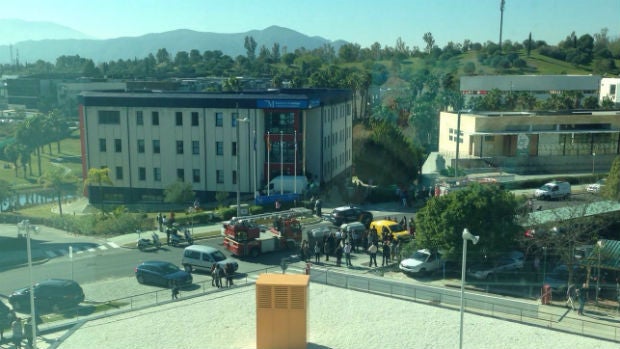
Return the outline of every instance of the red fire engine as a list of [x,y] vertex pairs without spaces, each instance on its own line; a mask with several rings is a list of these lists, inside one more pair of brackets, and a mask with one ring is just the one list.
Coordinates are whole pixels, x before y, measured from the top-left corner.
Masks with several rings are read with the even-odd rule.
[[292,215],[280,214],[272,216],[272,226],[263,229],[255,223],[256,218],[266,219],[265,215],[255,216],[250,216],[235,218],[225,225],[223,245],[235,255],[241,257],[247,256],[256,257],[263,253],[283,250],[288,249],[292,250],[298,246],[302,237],[302,230],[301,223]]

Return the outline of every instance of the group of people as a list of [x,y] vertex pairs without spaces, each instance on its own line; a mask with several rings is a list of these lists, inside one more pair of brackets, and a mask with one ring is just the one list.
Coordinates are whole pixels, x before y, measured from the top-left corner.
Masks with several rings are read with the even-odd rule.
[[314,255],[314,263],[319,264],[323,254],[326,262],[330,261],[330,256],[335,257],[337,266],[341,266],[344,256],[346,267],[352,267],[351,257],[352,253],[357,253],[358,249],[369,254],[370,258],[369,266],[377,266],[376,256],[380,248],[382,255],[382,266],[388,265],[394,261],[400,261],[400,241],[389,234],[385,234],[383,241],[379,245],[379,236],[376,230],[372,229],[362,234],[355,232],[344,232],[340,230],[324,235],[322,239],[317,239],[311,247],[308,240],[303,240],[300,249],[300,256],[303,261],[308,261]]
[[11,311],[8,316],[10,316],[14,319],[11,324],[12,336],[12,340],[16,348],[22,348],[22,343],[25,337],[26,341],[26,348],[32,348],[33,344],[33,338],[32,334],[33,330],[33,323],[32,318],[28,318],[24,323],[21,318],[15,315],[14,311]]
[[[223,266],[218,263],[212,264],[211,270],[212,282],[212,286],[217,288],[233,286],[234,268],[233,263],[228,263]],[[226,284],[224,287],[222,280],[224,280]]]

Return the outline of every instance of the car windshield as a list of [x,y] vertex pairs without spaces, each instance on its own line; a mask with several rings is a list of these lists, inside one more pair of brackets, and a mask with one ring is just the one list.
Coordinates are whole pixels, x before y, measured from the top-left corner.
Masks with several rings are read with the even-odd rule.
[[405,230],[401,225],[397,223],[398,224],[393,224],[389,225],[389,227],[390,231],[395,232],[400,232]]
[[226,257],[223,253],[219,251],[216,251],[212,253],[212,255],[213,259],[217,262],[222,261],[226,259]]
[[180,270],[180,268],[173,264],[165,264],[161,265],[162,274],[170,274],[176,272]]
[[539,189],[543,191],[551,191],[553,188],[553,186],[546,184],[542,186]]
[[418,251],[416,252],[409,258],[424,262],[428,259],[430,255],[427,253],[422,251]]

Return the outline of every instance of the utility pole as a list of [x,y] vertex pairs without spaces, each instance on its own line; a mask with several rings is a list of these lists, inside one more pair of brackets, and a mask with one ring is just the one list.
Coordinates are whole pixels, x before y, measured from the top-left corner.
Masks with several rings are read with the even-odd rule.
[[503,22],[503,16],[505,5],[505,0],[499,0],[501,1],[500,6],[500,10],[501,14],[500,19],[500,27],[499,46],[499,51],[501,55],[502,49],[502,40]]

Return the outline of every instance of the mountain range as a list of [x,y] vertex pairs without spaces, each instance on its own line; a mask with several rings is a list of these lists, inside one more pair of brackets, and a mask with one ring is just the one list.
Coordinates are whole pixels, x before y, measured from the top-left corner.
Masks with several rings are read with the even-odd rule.
[[151,54],[155,55],[159,49],[165,48],[173,58],[177,52],[195,49],[201,52],[218,50],[234,58],[239,55],[246,55],[244,40],[246,36],[252,36],[257,44],[256,55],[263,45],[271,51],[273,44],[278,42],[281,54],[303,47],[310,50],[329,44],[337,51],[346,41],[332,41],[316,36],[311,37],[287,28],[271,26],[262,30],[253,30],[241,33],[223,33],[201,32],[185,29],[181,29],[159,33],[152,33],[136,37],[123,37],[103,40],[89,38],[84,34],[69,28],[48,22],[30,22],[0,19],[0,55],[0,65],[18,61],[22,64],[35,62],[41,60],[54,64],[57,58],[64,55],[78,55],[83,58],[92,59],[95,64],[122,59],[142,59]]

